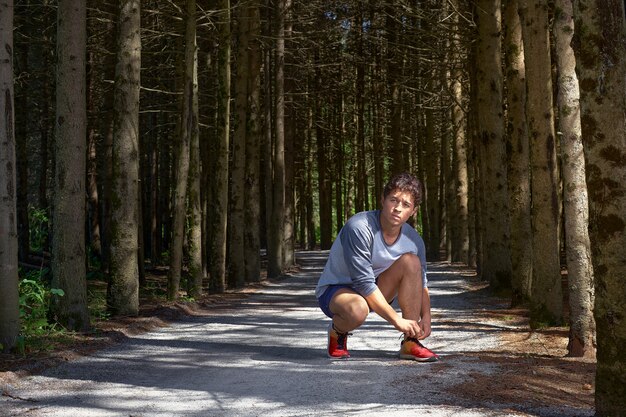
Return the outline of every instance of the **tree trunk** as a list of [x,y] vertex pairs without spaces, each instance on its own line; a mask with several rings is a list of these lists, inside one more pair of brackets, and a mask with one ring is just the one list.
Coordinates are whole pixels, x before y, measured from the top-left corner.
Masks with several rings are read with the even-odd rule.
[[387,64],[388,65],[387,72],[391,103],[390,113],[389,135],[391,139],[391,155],[390,176],[406,171],[406,167],[404,161],[402,138],[402,109],[400,79],[402,71],[402,54],[398,49],[400,45],[400,37],[398,25],[399,17],[396,15],[398,6],[394,0],[390,0],[387,6],[386,28],[387,30],[387,51],[388,55]]
[[477,234],[480,210],[478,196],[478,192],[477,177],[476,173],[477,169],[477,163],[474,150],[470,150],[468,157],[468,235],[469,239],[468,258],[468,266],[472,268],[478,268],[478,253],[480,246],[480,238]]
[[559,324],[562,320],[562,295],[559,250],[559,227],[560,209],[558,187],[558,178],[554,124],[551,71],[548,13],[549,6],[547,0],[520,0],[519,7],[522,30],[527,82],[527,92],[526,111],[530,140],[531,184],[532,193],[533,255],[533,277],[531,293],[531,326],[550,324]]
[[[314,164],[313,139],[314,101],[307,93],[307,114],[306,129],[307,133],[306,138],[306,175],[305,195],[306,217],[307,243],[306,247],[311,250],[315,249],[317,244],[317,239],[315,231],[313,188],[313,168]],[[310,91],[308,87],[306,91]]]
[[285,49],[285,19],[289,0],[278,0],[276,7],[277,29],[275,59],[275,112],[274,117],[275,135],[273,151],[272,168],[273,174],[272,179],[272,210],[270,214],[270,226],[274,231],[268,244],[268,277],[276,277],[281,274],[284,266],[285,202],[285,114],[285,97],[284,86],[285,78],[284,71]]
[[246,282],[256,282],[260,280],[260,225],[261,221],[260,198],[260,160],[261,124],[262,113],[260,96],[261,86],[260,13],[260,0],[254,0],[247,6],[247,16],[249,20],[248,87],[248,118],[247,123],[246,146],[245,185],[244,189],[245,202],[244,220],[245,218],[244,243],[245,273]]
[[[30,252],[30,237],[28,197],[29,188],[28,181],[29,162],[27,145],[32,114],[32,111],[18,111],[15,116],[18,120],[14,120],[15,130],[17,177],[17,221],[18,243],[18,260],[28,263]],[[14,107],[18,109],[29,109],[28,95],[32,94],[31,83],[28,76],[29,72],[29,40],[25,38],[15,50],[13,54],[16,58],[14,62],[14,70],[19,78],[23,78],[21,91],[14,87]],[[22,31],[29,31],[32,26],[28,14],[23,14],[18,20],[16,15],[15,27],[22,27]],[[22,36],[28,38],[32,33],[26,33]],[[19,43],[14,39],[14,44]]]
[[[317,145],[317,161],[318,181],[320,236],[320,245],[321,249],[330,249],[332,242],[332,185],[329,176],[329,161],[332,157],[330,151],[329,140],[322,127],[324,123],[324,119],[322,101],[318,94],[315,100],[315,129]],[[318,65],[315,70],[316,90],[320,91],[322,86],[321,71]],[[315,64],[319,63],[319,56],[317,50],[315,53]]]
[[[159,136],[156,131],[151,146],[149,157],[150,182],[149,187],[150,213],[149,217],[150,231],[150,257],[152,265],[158,265],[161,261],[161,246],[162,226],[160,214],[161,212],[159,203],[162,190],[159,186],[159,168],[161,164],[159,146]],[[156,119],[155,115],[151,116]]]
[[247,10],[248,6],[241,4],[238,8],[237,25],[237,68],[235,86],[235,127],[232,148],[230,204],[228,231],[229,259],[229,282],[236,287],[242,287],[245,283],[245,249],[244,234],[247,226],[244,221],[244,214],[246,202],[245,197],[245,177],[247,130],[248,88],[248,75],[249,64],[248,59],[249,37]]
[[[339,231],[343,225],[344,219],[349,219],[354,213],[366,210],[367,204],[365,195],[366,193],[367,181],[361,181],[361,179],[366,179],[365,175],[361,176],[361,169],[365,170],[365,148],[361,149],[360,143],[359,120],[358,97],[355,97],[354,110],[357,114],[352,115],[357,125],[354,133],[346,137],[344,117],[345,101],[343,93],[339,110],[339,116],[341,120],[340,133],[336,136],[341,136],[333,147],[337,150],[338,156],[334,158],[336,166],[335,173],[337,177],[335,181],[336,186],[335,196],[342,201],[336,203],[336,230]],[[357,69],[357,82],[355,94],[359,95],[358,74]],[[348,142],[347,148],[355,151],[346,154],[346,147],[343,142]],[[343,204],[343,198],[342,191],[345,187],[345,204]],[[343,161],[347,155],[348,162],[347,166]]]
[[[187,37],[178,44],[182,47],[185,43],[185,52],[183,60],[177,64],[177,73],[182,73],[183,83],[181,100],[179,109],[180,115],[177,125],[178,129],[174,143],[173,150],[174,162],[172,175],[173,179],[173,191],[171,207],[172,213],[172,225],[168,276],[167,299],[172,300],[178,299],[184,259],[185,243],[185,232],[187,217],[187,196],[190,159],[190,138],[192,121],[191,116],[191,105],[193,84],[188,72],[187,51]],[[175,87],[179,92],[178,78],[174,81]]]
[[14,133],[13,70],[12,56],[13,44],[13,17],[14,6],[12,0],[8,0],[0,3],[0,86],[2,93],[0,97],[0,170],[0,233],[0,278],[0,294],[2,294],[2,303],[0,303],[0,352],[8,352],[16,346],[20,329],[19,313],[18,274],[18,258],[16,180],[16,146]]
[[186,133],[189,137],[190,155],[190,162],[188,180],[189,228],[188,239],[188,247],[189,259],[188,263],[189,275],[188,294],[194,297],[202,296],[202,288],[204,275],[203,268],[202,241],[201,177],[199,122],[198,71],[198,51],[196,33],[196,0],[187,0],[185,55],[186,68],[185,77],[185,108],[183,112],[183,122],[185,126]]
[[100,219],[99,200],[98,189],[97,166],[97,156],[98,158],[96,139],[96,131],[89,131],[88,142],[88,150],[87,194],[89,206],[89,215],[90,247],[93,255],[100,258],[102,251],[102,244],[100,232]]
[[218,79],[218,105],[217,128],[218,132],[217,139],[214,149],[215,153],[214,179],[213,184],[214,192],[210,209],[211,216],[213,220],[212,230],[210,275],[216,292],[221,293],[226,289],[226,271],[228,199],[229,166],[228,161],[230,126],[230,99],[231,73],[230,69],[231,51],[231,34],[230,25],[231,21],[230,0],[220,0],[218,7],[219,11],[219,26]]
[[464,102],[464,96],[463,87],[461,83],[461,71],[453,71],[452,88],[454,96],[452,107],[453,137],[453,165],[454,193],[456,212],[455,228],[453,233],[452,252],[452,261],[468,264],[469,248],[469,235],[468,198],[469,192],[467,158],[467,154],[466,121],[463,109],[460,103]]
[[[215,126],[213,129],[202,129],[200,132],[201,137],[200,144],[200,152],[202,167],[203,167],[201,180],[202,188],[202,196],[203,228],[202,232],[203,240],[203,275],[209,278],[207,292],[215,291],[215,283],[210,275],[210,263],[212,248],[212,227],[213,219],[211,211],[214,193],[212,188],[213,178],[213,171],[214,147],[216,142],[217,128],[217,93],[213,99],[213,107],[209,113],[208,120],[212,121]],[[216,60],[212,59],[214,52],[207,56],[205,71],[209,74],[216,74]],[[217,91],[215,77],[209,77],[205,82],[209,83],[216,93]]]
[[116,2],[108,2],[95,8],[88,8],[87,15],[87,49],[88,53],[87,76],[87,103],[88,125],[87,138],[88,142],[87,157],[87,187],[89,247],[91,251],[90,258],[96,260],[95,266],[103,273],[107,265],[104,258],[109,243],[105,239],[105,226],[103,209],[105,205],[105,188],[110,187],[109,177],[104,174],[104,166],[109,163],[110,151],[104,147],[106,133],[111,124],[107,122],[112,119],[113,87],[108,81],[114,79],[115,63],[115,54],[107,52],[115,49],[116,24],[115,19],[102,19],[101,16],[116,16]]
[[568,355],[595,358],[595,322],[593,316],[594,293],[593,284],[593,272],[588,227],[588,196],[585,175],[585,166],[583,146],[581,134],[578,78],[575,71],[576,61],[571,45],[574,29],[572,0],[557,0],[555,6],[557,11],[554,30],[556,41],[557,68],[559,73],[558,94],[559,126],[562,137],[561,145],[564,192],[565,229],[570,313],[570,328],[568,350]]
[[[294,223],[295,219],[294,204],[294,155],[295,125],[297,116],[293,98],[295,87],[293,76],[289,74],[289,70],[296,66],[286,64],[287,74],[284,78],[284,182],[284,212],[282,221],[283,223],[283,270],[287,269],[295,265],[295,228]],[[289,50],[287,42],[291,39],[292,34],[293,22],[292,0],[286,0],[284,13],[285,19],[285,49]],[[284,62],[287,62],[294,54],[285,53]]]
[[586,173],[589,196],[590,234],[595,285],[595,301],[594,314],[597,332],[597,364],[595,392],[596,416],[626,416],[626,361],[626,322],[623,318],[626,314],[626,236],[626,105],[624,101],[626,94],[626,56],[624,52],[626,42],[625,7],[623,1],[609,0],[582,0],[577,3],[576,20],[578,53],[577,57],[577,70],[581,92],[581,113],[582,135],[586,161]]
[[[39,155],[40,171],[38,177],[38,206],[50,213],[50,204],[48,196],[48,189],[51,146],[50,140],[51,132],[53,123],[49,105],[42,105],[40,110],[38,128],[40,136],[39,151]],[[42,103],[51,103],[53,77],[46,77],[42,80],[41,95]],[[44,68],[50,68],[54,66],[46,47],[52,44],[47,36],[44,36],[44,43],[38,51],[42,56],[42,64]],[[45,242],[44,249],[49,251],[49,238]]]
[[[103,109],[108,109],[100,116],[99,123],[99,127],[103,134],[103,138],[100,150],[101,167],[100,169],[101,177],[108,180],[102,181],[102,194],[100,199],[101,217],[101,268],[104,273],[110,273],[111,227],[111,213],[113,186],[113,137],[115,110],[114,108],[115,84],[104,91],[102,103]],[[111,80],[115,79],[116,64],[117,58],[116,54],[107,54],[104,60],[103,71],[105,79]],[[111,49],[116,50],[117,34],[117,22],[114,21],[106,25],[105,31],[107,34],[106,39],[106,43]],[[112,16],[116,16],[118,12],[118,1],[108,6],[109,12]]]
[[478,127],[478,108],[477,85],[478,83],[476,71],[472,70],[477,66],[477,47],[475,43],[470,49],[468,58],[470,69],[469,74],[469,101],[468,124],[468,188],[469,192],[468,199],[469,246],[468,257],[468,266],[476,268],[479,276],[480,276],[479,252],[481,251],[481,244],[479,231],[480,215],[480,195],[479,174],[478,169],[479,165],[478,156],[479,152]]
[[86,4],[69,0],[61,0],[58,5],[57,14],[57,72],[55,162],[55,182],[53,224],[52,271],[53,277],[52,286],[64,290],[64,296],[53,296],[53,310],[56,317],[67,329],[85,331],[90,327],[87,305],[85,233],[85,185],[86,163],[86,67],[85,63],[86,45]]
[[[444,130],[442,140],[442,158],[441,165],[442,177],[440,194],[442,197],[442,206],[443,228],[444,234],[443,241],[445,245],[445,259],[448,263],[452,261],[452,247],[453,235],[455,232],[457,218],[456,213],[456,197],[453,173],[453,154],[452,145],[453,147],[452,137],[449,130]],[[442,119],[441,124],[444,126],[451,121],[451,112],[442,112]],[[449,80],[446,79],[444,83],[449,84]]]
[[424,163],[424,180],[425,194],[424,203],[425,211],[424,236],[426,244],[427,259],[431,261],[439,261],[439,252],[441,241],[441,219],[439,189],[441,154],[441,141],[436,138],[435,113],[432,108],[425,109],[425,124],[424,151],[426,155]]
[[[111,179],[108,181],[104,181],[102,189],[102,232],[101,236],[102,240],[102,271],[106,273],[110,273],[111,250],[112,234],[111,229],[112,213],[113,177],[113,132],[114,112],[109,112],[111,113],[103,124],[105,131],[102,149],[102,157],[103,155],[102,167],[103,177]],[[112,93],[107,101],[113,107],[114,98]]]
[[532,272],[532,248],[531,203],[529,141],[526,120],[526,84],[524,58],[524,52],[517,0],[507,0],[504,5],[505,49],[508,115],[507,122],[507,134],[509,138],[508,173],[509,211],[511,219],[511,254],[512,274],[511,279],[512,291],[511,302],[512,306],[516,306],[530,299]]
[[[343,181],[345,169],[344,159],[346,159],[344,141],[344,137],[346,139],[344,118],[345,108],[344,96],[342,93],[341,96],[334,105],[334,123],[337,125],[333,128],[336,133],[334,137],[333,149],[337,151],[336,156],[333,160],[333,182],[335,185],[335,226],[337,232],[342,228],[344,222],[343,195]],[[358,184],[357,188],[364,188],[364,184]],[[363,178],[358,178],[357,183],[362,183]],[[344,76],[340,73],[339,78]],[[349,188],[346,193],[350,193]]]
[[118,49],[115,81],[112,161],[111,234],[110,267],[110,281],[108,291],[108,300],[109,308],[114,315],[137,315],[139,307],[138,290],[138,249],[139,241],[137,224],[139,220],[138,198],[139,194],[139,100],[141,57],[140,16],[140,0],[119,0]]
[[[366,170],[366,151],[365,128],[365,102],[364,95],[366,90],[365,85],[365,64],[363,56],[363,17],[359,14],[357,24],[357,49],[357,54],[359,58],[356,64],[355,108],[356,116],[356,156],[355,160],[356,166],[357,190],[355,202],[355,211],[358,212],[363,210],[366,204],[366,192],[368,185]],[[380,196],[375,197],[380,199]]]
[[[270,227],[273,208],[273,129],[274,122],[273,115],[274,108],[273,104],[272,73],[273,60],[271,47],[264,48],[263,58],[264,62],[263,69],[263,107],[264,111],[262,153],[263,154],[262,167],[263,174],[260,178],[262,182],[261,189],[264,204],[262,208],[262,219],[261,246],[267,249],[266,253],[270,251],[270,247],[276,239],[274,235],[277,231]],[[271,0],[265,0],[265,16],[263,28],[264,35],[268,37],[273,37],[273,9]]]
[[501,0],[479,0],[477,6],[478,32],[476,66],[477,76],[478,135],[480,154],[480,176],[484,201],[481,212],[483,221],[482,250],[481,277],[488,281],[495,290],[510,287],[511,261],[509,243],[509,229],[505,137],[504,133],[501,52],[500,36],[501,28]]
[[[137,250],[138,282],[140,287],[145,288],[147,284],[145,270],[145,251],[144,240],[143,205],[141,190],[138,190],[137,201],[137,237],[138,241]],[[140,177],[141,169],[141,161],[138,162],[140,166],[138,170]]]
[[[380,90],[381,90],[380,82],[375,79],[377,76],[376,70],[379,66],[379,62],[376,63],[375,68],[371,70],[373,74],[369,75],[371,79],[372,100],[373,101],[371,109],[372,115],[373,145],[372,143],[374,157],[374,176],[373,193],[374,207],[380,208],[380,201],[382,197],[382,191],[385,179],[385,166],[384,135],[382,131],[381,110],[382,106],[382,102]],[[378,53],[375,59],[378,61]]]

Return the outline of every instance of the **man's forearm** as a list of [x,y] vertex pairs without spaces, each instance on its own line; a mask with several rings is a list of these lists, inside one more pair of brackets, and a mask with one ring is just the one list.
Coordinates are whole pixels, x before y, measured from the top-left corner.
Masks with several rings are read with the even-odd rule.
[[399,317],[397,313],[389,304],[380,290],[376,288],[376,290],[365,298],[371,310],[378,314],[380,316],[395,327],[397,323],[397,320]]

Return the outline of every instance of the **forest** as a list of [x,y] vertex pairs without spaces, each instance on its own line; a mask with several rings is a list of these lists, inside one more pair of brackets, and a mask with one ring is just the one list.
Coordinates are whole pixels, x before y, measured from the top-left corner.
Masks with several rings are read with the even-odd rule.
[[0,4],[0,279],[0,351],[10,352],[20,343],[22,285],[36,281],[48,287],[49,317],[68,330],[84,331],[90,328],[87,285],[93,275],[107,278],[106,309],[111,316],[138,314],[140,289],[146,285],[146,269],[167,268],[167,299],[221,292],[280,275],[295,266],[295,250],[328,249],[344,222],[356,212],[378,208],[384,182],[394,173],[411,172],[423,181],[425,198],[413,224],[425,239],[429,260],[459,263],[473,267],[494,292],[507,294],[512,305],[529,306],[531,327],[569,325],[569,356],[597,357],[596,410],[598,416],[626,415],[626,234],[626,20],[623,0],[343,0],[102,0],[3,0]]

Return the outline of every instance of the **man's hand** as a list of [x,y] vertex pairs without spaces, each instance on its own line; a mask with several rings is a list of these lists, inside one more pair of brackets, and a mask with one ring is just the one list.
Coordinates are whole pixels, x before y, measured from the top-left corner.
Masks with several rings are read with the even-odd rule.
[[419,325],[421,332],[420,336],[417,338],[421,340],[427,338],[431,333],[431,321],[430,316],[425,316],[420,320]]
[[390,305],[383,295],[379,288],[375,288],[377,289],[365,298],[370,308],[391,324],[399,331],[410,337],[420,337],[422,330],[420,326],[416,320],[412,320],[406,319],[398,315],[394,309]]
[[403,333],[408,337],[416,337],[421,339],[422,330],[420,326],[417,321],[413,320],[409,320],[399,317],[397,322],[394,327],[399,331]]

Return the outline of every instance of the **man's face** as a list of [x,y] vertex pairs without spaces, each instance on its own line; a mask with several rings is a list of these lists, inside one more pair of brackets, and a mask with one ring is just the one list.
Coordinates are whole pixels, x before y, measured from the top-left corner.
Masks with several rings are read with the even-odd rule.
[[382,206],[381,215],[385,223],[395,226],[401,225],[407,221],[416,211],[417,207],[414,205],[412,194],[408,192],[403,192],[399,190],[394,190],[385,197],[382,201]]

